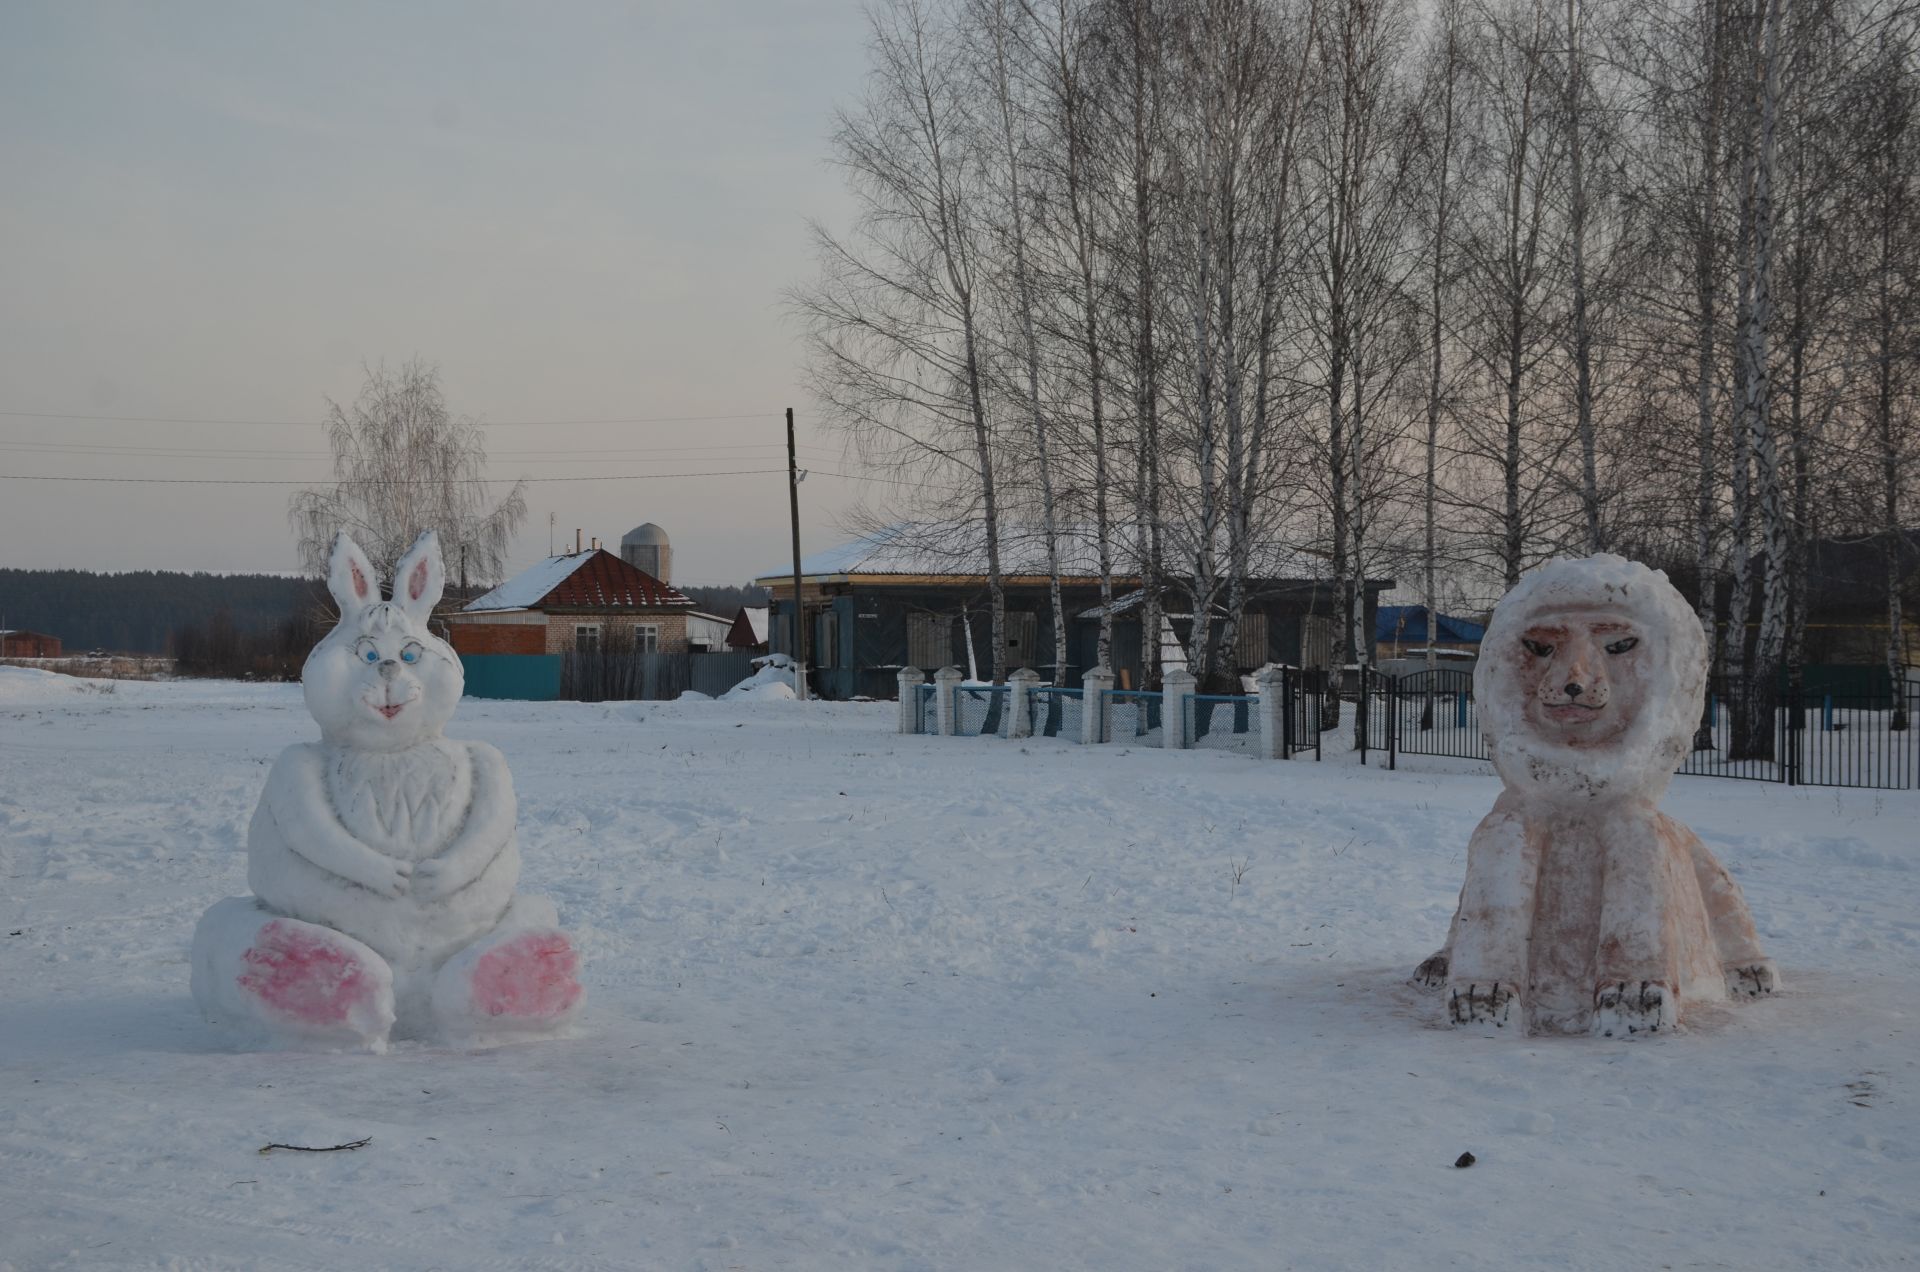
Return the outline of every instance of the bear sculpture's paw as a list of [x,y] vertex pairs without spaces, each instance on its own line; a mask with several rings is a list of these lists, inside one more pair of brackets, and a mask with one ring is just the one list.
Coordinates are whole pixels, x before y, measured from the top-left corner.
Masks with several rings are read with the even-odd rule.
[[1595,992],[1592,1033],[1605,1037],[1625,1037],[1671,1029],[1677,1022],[1677,1009],[1670,990],[1659,982],[1610,980],[1602,982]]
[[1449,1016],[1454,1026],[1473,1025],[1503,1029],[1511,1027],[1518,1033],[1524,1033],[1526,1016],[1514,981],[1495,981],[1480,983],[1463,983],[1456,981],[1451,986],[1448,1004]]
[[1779,987],[1777,970],[1769,960],[1751,963],[1728,965],[1724,970],[1727,989],[1730,996],[1735,998],[1760,996],[1774,993]]
[[1449,972],[1449,954],[1443,950],[1427,958],[1415,969],[1412,979],[1415,985],[1424,989],[1438,989],[1446,984]]

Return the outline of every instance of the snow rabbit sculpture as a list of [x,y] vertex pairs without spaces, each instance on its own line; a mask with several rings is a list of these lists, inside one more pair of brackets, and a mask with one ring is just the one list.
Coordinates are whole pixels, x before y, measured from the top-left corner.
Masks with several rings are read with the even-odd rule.
[[1673,1027],[1689,1004],[1769,993],[1777,987],[1776,969],[1763,953],[1741,890],[1694,833],[1656,808],[1700,721],[1707,666],[1706,643],[1697,617],[1663,574],[1617,556],[1556,560],[1526,576],[1495,608],[1474,674],[1474,693],[1503,792],[1470,839],[1465,881],[1445,947],[1417,969],[1417,982],[1446,989],[1448,1013],[1454,1025],[1622,1036]]
[[458,656],[427,628],[445,581],[437,540],[429,531],[399,560],[391,601],[381,601],[368,557],[344,533],[335,540],[328,584],[341,612],[337,627],[312,650],[303,669],[303,696],[322,733],[320,742],[290,745],[275,762],[249,827],[248,878],[256,897],[224,899],[210,909],[196,928],[192,951],[192,992],[207,1017],[289,1044],[382,1051],[390,1036],[475,1040],[558,1031],[579,1008],[578,957],[547,899],[515,895],[520,865],[515,837],[516,801],[504,757],[489,744],[448,740],[441,733],[464,691]]

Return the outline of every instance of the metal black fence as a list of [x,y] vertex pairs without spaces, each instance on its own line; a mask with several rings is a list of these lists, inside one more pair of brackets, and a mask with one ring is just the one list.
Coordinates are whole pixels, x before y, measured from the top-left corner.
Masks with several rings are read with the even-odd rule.
[[[1710,681],[1697,742],[1677,771],[1682,774],[1808,785],[1888,789],[1920,789],[1919,684],[1905,683],[1880,692],[1844,693],[1805,688],[1791,669],[1776,683],[1715,677]],[[1359,675],[1360,749],[1363,764],[1376,751],[1394,768],[1401,753],[1490,760],[1473,698],[1471,674],[1454,669],[1389,676],[1364,668]]]

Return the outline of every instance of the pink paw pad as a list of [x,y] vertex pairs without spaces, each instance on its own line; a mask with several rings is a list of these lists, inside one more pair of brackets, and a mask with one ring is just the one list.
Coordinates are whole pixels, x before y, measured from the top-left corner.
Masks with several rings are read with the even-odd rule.
[[237,979],[239,985],[288,1017],[316,1025],[344,1024],[354,1008],[366,1002],[375,991],[374,979],[356,957],[333,943],[277,920],[266,924],[242,958],[247,967]]
[[576,978],[580,958],[565,935],[554,932],[533,932],[512,938],[479,957],[471,978],[474,1007],[483,1016],[549,1019],[564,1015],[579,999],[583,990]]

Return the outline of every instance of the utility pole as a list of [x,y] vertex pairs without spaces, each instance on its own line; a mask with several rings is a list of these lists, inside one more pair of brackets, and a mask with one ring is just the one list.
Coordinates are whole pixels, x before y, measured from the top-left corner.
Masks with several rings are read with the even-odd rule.
[[802,580],[798,500],[798,478],[793,409],[788,407],[785,412],[789,466],[790,509],[793,564],[793,656],[795,660],[795,695],[803,701],[806,697],[806,633],[801,589]]

